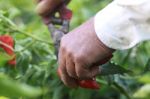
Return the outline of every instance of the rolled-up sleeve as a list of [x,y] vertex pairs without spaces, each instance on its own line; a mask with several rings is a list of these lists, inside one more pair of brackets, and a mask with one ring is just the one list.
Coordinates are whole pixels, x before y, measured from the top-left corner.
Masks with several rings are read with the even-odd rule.
[[102,10],[97,13],[95,17],[94,22],[95,31],[98,37],[104,44],[110,48],[117,49],[128,49],[134,46],[140,42],[147,40],[150,40],[150,0],[115,0],[107,6]]

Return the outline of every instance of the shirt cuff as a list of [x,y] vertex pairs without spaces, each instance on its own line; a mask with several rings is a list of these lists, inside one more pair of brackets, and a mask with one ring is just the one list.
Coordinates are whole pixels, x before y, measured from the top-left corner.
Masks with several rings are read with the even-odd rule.
[[[128,49],[134,46],[138,43],[138,38],[136,29],[133,28],[132,26],[133,26],[132,22],[129,21],[131,20],[127,20],[130,18],[130,12],[125,8],[118,5],[115,1],[109,4],[109,5],[99,12],[96,15],[94,19],[94,25],[95,31],[99,39],[108,47],[114,49],[118,49],[122,50],[124,49]],[[132,29],[132,33],[131,31]]]

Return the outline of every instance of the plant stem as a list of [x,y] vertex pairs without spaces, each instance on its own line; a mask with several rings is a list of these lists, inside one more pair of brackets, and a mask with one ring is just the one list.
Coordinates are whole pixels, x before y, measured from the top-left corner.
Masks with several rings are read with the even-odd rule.
[[34,39],[35,40],[46,43],[52,45],[53,45],[53,43],[48,41],[43,40],[33,35],[21,30],[17,29],[13,29],[14,31],[19,32]]
[[1,41],[0,40],[0,45],[2,45],[12,50],[13,52],[14,50],[12,47],[5,43]]
[[14,31],[19,32],[34,39],[35,40],[46,43],[52,45],[54,44],[51,42],[46,41],[39,38],[35,36],[30,33],[30,34],[17,28],[17,25],[12,21],[6,17],[2,15],[0,15],[0,19],[1,17],[5,22],[9,23],[7,25],[7,27],[13,30]]
[[27,49],[33,44],[35,43],[35,40],[33,41],[32,42],[27,44],[24,48],[16,52],[16,55],[20,53],[21,52],[25,51]]

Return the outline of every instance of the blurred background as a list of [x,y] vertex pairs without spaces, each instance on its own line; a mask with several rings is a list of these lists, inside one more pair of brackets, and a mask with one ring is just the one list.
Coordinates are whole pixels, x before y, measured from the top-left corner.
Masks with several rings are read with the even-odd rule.
[[[8,34],[12,36],[15,40],[15,51],[17,58],[17,66],[15,67],[9,66],[6,61],[7,57],[1,54],[0,57],[0,99],[150,99],[150,42],[144,42],[133,48],[128,50],[115,52],[112,61],[116,63],[122,67],[133,72],[131,73],[127,73],[122,75],[118,74],[114,75],[102,76],[97,77],[97,81],[101,87],[98,91],[79,88],[77,89],[71,89],[64,86],[59,79],[56,73],[57,66],[57,62],[56,57],[54,54],[54,50],[51,38],[48,30],[46,26],[42,22],[39,16],[35,12],[35,2],[32,0],[0,0],[0,35]],[[73,18],[71,22],[71,30],[75,28],[91,17],[95,15],[97,11],[98,11],[105,7],[112,0],[72,0],[68,7],[73,11]]]

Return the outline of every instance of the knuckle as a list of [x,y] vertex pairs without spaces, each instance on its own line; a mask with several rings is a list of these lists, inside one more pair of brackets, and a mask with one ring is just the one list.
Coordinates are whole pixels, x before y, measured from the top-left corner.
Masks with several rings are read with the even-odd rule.
[[73,78],[76,78],[75,74],[71,72],[68,72],[68,75]]
[[74,57],[75,62],[82,63],[83,63],[85,58],[84,55],[80,54],[76,54]]
[[65,46],[61,46],[60,48],[62,52],[66,52],[66,47]]
[[60,49],[64,52],[68,51],[67,50],[66,37],[67,36],[63,36],[61,39],[60,45]]
[[78,76],[77,78],[76,74],[75,70],[71,69],[73,70],[69,69],[67,69],[68,76],[72,78],[76,78],[77,80]]
[[73,52],[71,50],[67,49],[66,50],[68,57],[71,57],[69,58],[73,57]]
[[61,41],[60,48],[62,52],[66,52],[66,48],[65,43],[64,45]]

